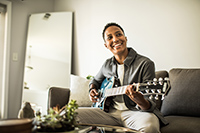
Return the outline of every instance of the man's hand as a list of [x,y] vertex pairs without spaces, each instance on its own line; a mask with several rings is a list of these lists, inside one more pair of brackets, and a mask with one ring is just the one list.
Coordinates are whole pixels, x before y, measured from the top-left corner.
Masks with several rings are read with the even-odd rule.
[[125,90],[126,95],[128,95],[130,99],[136,103],[136,105],[137,103],[139,107],[143,110],[148,110],[150,108],[150,104],[148,100],[147,102],[146,98],[145,100],[144,97],[140,92],[136,91],[135,92],[136,88],[135,84],[134,84],[132,85],[127,86],[126,91]]
[[97,93],[96,89],[92,89],[89,94],[90,100],[93,102],[97,102],[98,97],[98,93]]

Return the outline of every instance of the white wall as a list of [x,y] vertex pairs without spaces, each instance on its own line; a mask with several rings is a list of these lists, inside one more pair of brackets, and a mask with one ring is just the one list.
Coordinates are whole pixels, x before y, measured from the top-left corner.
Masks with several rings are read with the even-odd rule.
[[200,0],[170,0],[166,1],[162,0],[153,0],[149,1],[145,0],[76,0],[56,0],[55,7],[55,11],[65,10],[68,11],[74,11],[74,33],[73,56],[73,73],[84,77],[90,74],[94,75],[97,73],[105,59],[113,55],[104,47],[104,43],[101,34],[106,23],[111,22],[117,22],[124,28],[128,41],[128,45],[134,48],[139,53],[147,56],[155,62],[156,66],[156,70],[169,70],[175,67],[193,68],[200,67],[200,63],[199,59],[200,55]]

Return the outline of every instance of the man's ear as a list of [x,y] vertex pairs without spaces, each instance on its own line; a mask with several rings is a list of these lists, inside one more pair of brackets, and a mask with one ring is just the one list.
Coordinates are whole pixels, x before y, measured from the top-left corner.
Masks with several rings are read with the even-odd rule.
[[104,46],[107,48],[106,42],[105,44],[104,42]]

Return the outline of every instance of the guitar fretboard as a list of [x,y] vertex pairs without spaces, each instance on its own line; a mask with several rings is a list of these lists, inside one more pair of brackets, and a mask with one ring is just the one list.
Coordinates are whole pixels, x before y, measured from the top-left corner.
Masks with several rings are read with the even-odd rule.
[[105,95],[106,97],[113,96],[121,95],[125,94],[126,89],[127,85],[126,86],[122,86],[108,89],[105,90]]

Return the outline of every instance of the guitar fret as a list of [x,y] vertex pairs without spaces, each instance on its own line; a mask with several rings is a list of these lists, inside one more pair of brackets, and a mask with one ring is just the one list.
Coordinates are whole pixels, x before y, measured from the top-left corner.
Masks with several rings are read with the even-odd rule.
[[114,88],[114,91],[112,93],[113,95],[116,94],[117,90],[117,88]]
[[120,94],[120,93],[122,89],[122,87],[120,87],[117,89],[117,93],[115,94]]
[[117,88],[113,88],[112,95],[116,95],[116,92]]
[[118,94],[120,94],[123,89],[123,87],[120,87],[118,90]]
[[119,94],[121,89],[121,86],[118,90],[117,88],[117,94]]
[[114,89],[114,87],[111,91],[111,95],[113,95]]
[[120,94],[125,94],[125,90],[126,86],[122,86],[124,87],[120,87],[122,88],[120,92]]

